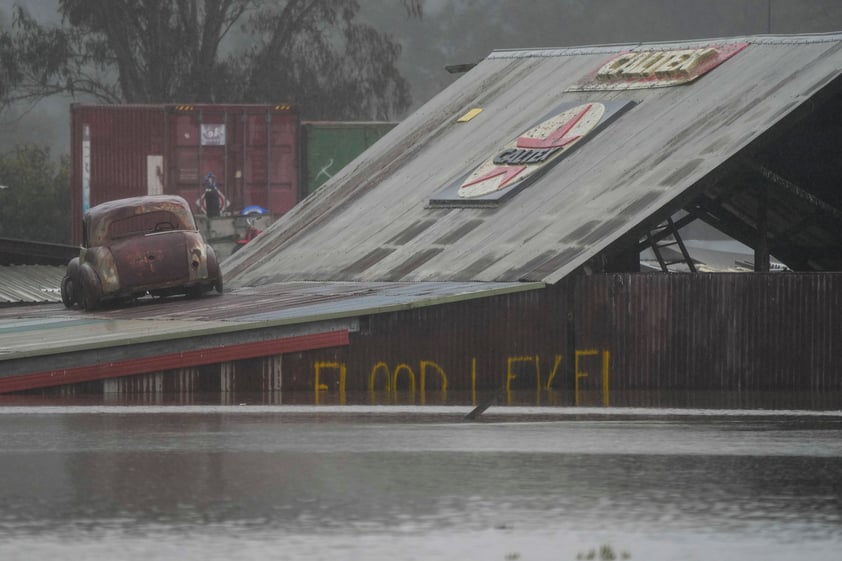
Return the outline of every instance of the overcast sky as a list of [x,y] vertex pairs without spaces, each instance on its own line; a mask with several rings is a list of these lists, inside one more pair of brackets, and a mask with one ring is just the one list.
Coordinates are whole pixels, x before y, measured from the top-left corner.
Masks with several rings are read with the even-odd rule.
[[[458,78],[444,71],[444,65],[478,61],[494,50],[724,37],[743,35],[842,31],[842,0],[425,0],[423,19],[410,19],[396,0],[359,0],[363,7],[360,16],[380,30],[392,34],[404,47],[398,67],[410,83],[414,101],[411,112]],[[0,151],[20,142],[34,142],[52,145],[54,154],[67,153],[69,144],[69,99],[53,99],[0,116]],[[43,21],[57,21],[57,0],[26,0],[27,9]],[[0,25],[9,24],[11,6],[18,0],[0,0]]]

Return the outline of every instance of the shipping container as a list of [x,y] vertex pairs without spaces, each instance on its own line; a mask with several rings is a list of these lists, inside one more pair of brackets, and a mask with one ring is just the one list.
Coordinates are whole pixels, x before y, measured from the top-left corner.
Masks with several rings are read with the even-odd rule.
[[301,198],[308,196],[345,166],[397,125],[397,122],[336,122],[306,121],[301,123],[302,189]]
[[189,201],[194,213],[201,213],[198,204],[208,172],[213,173],[229,205],[228,210],[234,213],[247,206],[256,205],[266,208],[277,218],[297,204],[299,189],[298,166],[299,119],[293,108],[287,104],[233,105],[208,104],[186,105],[94,105],[72,104],[71,109],[71,182],[73,243],[81,243],[81,216],[90,207],[106,201],[133,196],[160,194],[180,195]]

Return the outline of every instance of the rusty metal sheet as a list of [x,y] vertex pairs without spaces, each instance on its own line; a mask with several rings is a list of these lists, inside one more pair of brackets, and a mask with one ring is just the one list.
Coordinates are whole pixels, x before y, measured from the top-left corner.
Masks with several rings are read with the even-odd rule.
[[612,385],[616,390],[690,390],[783,391],[791,390],[842,391],[842,346],[839,341],[842,306],[842,275],[835,273],[797,274],[781,272],[777,273],[633,274],[597,275],[576,280],[576,347],[583,349],[610,349]]
[[[747,273],[703,273],[695,274],[604,274],[572,278],[538,291],[524,292],[442,306],[370,316],[365,328],[351,334],[349,347],[282,357],[284,389],[313,392],[315,382],[328,386],[321,400],[336,399],[338,388],[376,393],[386,402],[399,396],[411,402],[439,399],[443,392],[478,392],[482,396],[499,389],[507,390],[503,397],[519,394],[541,403],[621,405],[647,399],[656,406],[661,398],[673,405],[717,403],[727,394],[735,404],[784,402],[789,391],[829,398],[842,392],[842,345],[838,344],[842,309],[842,274]],[[766,401],[756,398],[767,391]]]
[[178,292],[199,296],[213,288],[222,293],[223,286],[215,253],[204,241],[197,229],[188,202],[177,195],[157,195],[128,198],[105,202],[88,210],[83,220],[84,234],[84,245],[78,258],[71,261],[67,268],[67,282],[62,285],[62,301],[70,308],[76,303],[88,311],[96,309],[105,301],[137,298],[148,293],[155,295]]
[[153,233],[156,222],[167,221],[171,230],[196,230],[195,221],[185,200],[177,196],[159,195],[124,198],[108,201],[95,206],[85,213],[85,217],[88,227],[87,244],[92,245],[102,245],[113,239],[125,237],[131,235]]

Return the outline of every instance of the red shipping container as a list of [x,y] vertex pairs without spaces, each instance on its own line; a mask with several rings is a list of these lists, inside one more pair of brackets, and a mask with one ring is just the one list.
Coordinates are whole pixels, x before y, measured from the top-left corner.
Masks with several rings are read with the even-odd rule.
[[95,105],[73,104],[71,108],[71,187],[73,243],[81,243],[81,219],[87,209],[102,202],[127,197],[161,193],[181,195],[190,203],[194,213],[200,213],[197,202],[203,191],[203,182],[208,173],[213,173],[233,213],[251,204],[266,208],[277,218],[291,209],[299,201],[298,152],[299,120],[293,108],[285,104],[236,105],[220,104],[175,105]]

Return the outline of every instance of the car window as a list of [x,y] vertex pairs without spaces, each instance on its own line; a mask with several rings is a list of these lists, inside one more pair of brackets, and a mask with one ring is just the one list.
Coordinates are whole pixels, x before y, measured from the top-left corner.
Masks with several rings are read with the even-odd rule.
[[147,234],[151,233],[184,229],[177,215],[168,211],[160,210],[132,216],[118,220],[113,221],[109,226],[108,235],[109,239],[116,239]]

